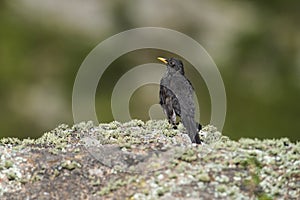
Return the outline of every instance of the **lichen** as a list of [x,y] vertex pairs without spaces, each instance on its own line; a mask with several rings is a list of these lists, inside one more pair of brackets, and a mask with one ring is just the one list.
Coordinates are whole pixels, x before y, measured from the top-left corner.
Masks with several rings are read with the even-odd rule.
[[76,168],[80,168],[81,167],[80,163],[76,162],[77,161],[65,160],[67,161],[63,161],[61,164],[61,167],[65,169],[72,170]]
[[115,180],[110,181],[106,186],[102,187],[102,189],[98,192],[97,193],[98,195],[103,196],[108,194],[116,190],[117,190],[122,187],[135,181],[134,177],[129,177],[131,178],[126,178],[122,180],[121,179]]
[[[86,194],[89,199],[99,194],[103,199],[110,198],[115,194],[124,199],[152,199],[182,197],[183,198],[198,199],[204,196],[218,199],[279,199],[284,198],[297,199],[300,192],[299,185],[300,163],[299,159],[300,151],[300,142],[293,143],[286,138],[261,140],[257,139],[243,138],[238,141],[234,141],[223,135],[213,126],[204,126],[200,135],[204,142],[201,146],[191,143],[181,122],[175,131],[167,120],[152,120],[145,122],[137,119],[126,123],[114,122],[95,125],[91,122],[83,122],[70,127],[66,125],[61,125],[55,129],[46,133],[38,139],[1,138],[0,143],[0,196],[6,194],[16,195],[23,191],[29,186],[41,184],[54,180],[58,182],[71,178],[81,181],[79,185],[87,188],[76,192],[93,191],[93,194]],[[103,149],[107,154],[102,158],[93,157],[93,150]],[[89,151],[86,138],[91,139],[92,143]],[[127,159],[124,166],[119,160],[125,157]],[[108,149],[118,151],[118,155],[108,151]]]
[[201,174],[197,175],[197,179],[200,181],[205,182],[210,182],[211,179],[210,178],[209,174],[205,173],[199,173]]
[[191,162],[197,160],[197,156],[194,150],[192,149],[187,149],[179,158],[179,159],[187,162]]

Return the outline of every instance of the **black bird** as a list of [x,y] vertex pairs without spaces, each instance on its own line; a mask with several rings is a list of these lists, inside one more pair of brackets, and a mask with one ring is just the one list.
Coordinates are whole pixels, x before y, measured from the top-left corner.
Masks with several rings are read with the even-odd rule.
[[170,123],[176,128],[176,116],[180,117],[183,124],[186,129],[191,140],[194,143],[200,144],[201,140],[199,137],[198,131],[201,130],[201,125],[194,121],[195,112],[194,97],[194,90],[192,85],[190,81],[185,77],[183,63],[179,60],[175,58],[171,58],[167,59],[166,58],[158,57],[158,59],[167,65],[167,70],[160,82],[160,91],[159,95],[160,99],[160,104],[162,107],[164,112],[167,116]]

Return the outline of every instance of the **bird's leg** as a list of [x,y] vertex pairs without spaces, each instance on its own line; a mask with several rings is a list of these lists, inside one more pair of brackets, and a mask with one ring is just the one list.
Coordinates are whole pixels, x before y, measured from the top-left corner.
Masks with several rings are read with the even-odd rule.
[[177,129],[176,116],[176,114],[174,110],[173,111],[170,119],[171,123],[172,124],[174,129]]
[[204,141],[201,139],[200,140],[199,134],[196,134],[194,139],[195,139],[196,144],[200,144]]
[[200,130],[202,130],[202,125],[200,123],[196,122],[196,126],[199,133]]
[[177,129],[177,127],[178,123],[176,123],[172,122],[169,118],[168,122],[173,126],[173,129]]

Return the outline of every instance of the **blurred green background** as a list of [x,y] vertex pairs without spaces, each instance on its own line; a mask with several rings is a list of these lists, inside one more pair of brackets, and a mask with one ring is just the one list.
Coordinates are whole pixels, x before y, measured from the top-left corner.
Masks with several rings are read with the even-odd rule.
[[[238,0],[228,1],[215,0],[211,1],[183,1],[177,0],[155,1],[87,1],[47,0],[43,1],[33,0],[1,0],[0,8],[0,137],[13,136],[22,138],[29,137],[37,137],[61,123],[73,124],[72,113],[72,90],[77,71],[88,53],[100,42],[113,35],[131,28],[150,26],[170,28],[186,34],[199,42],[206,49],[218,66],[225,84],[228,102],[227,109],[227,116],[223,133],[234,139],[245,137],[272,138],[287,137],[294,141],[299,140],[300,120],[300,1],[259,0],[247,1]],[[97,91],[96,102],[97,113],[104,123],[112,120],[110,100],[114,85],[122,75],[133,67],[145,63],[156,62],[156,55],[171,56],[171,53],[150,49],[146,49],[128,53],[120,57],[110,66],[101,80],[101,90]],[[132,117],[147,120],[149,106],[158,102],[158,85],[145,85],[137,90],[131,98],[130,108]],[[187,64],[187,75],[192,81],[200,100],[201,122],[207,124],[210,118],[210,101],[206,87],[201,77]]]

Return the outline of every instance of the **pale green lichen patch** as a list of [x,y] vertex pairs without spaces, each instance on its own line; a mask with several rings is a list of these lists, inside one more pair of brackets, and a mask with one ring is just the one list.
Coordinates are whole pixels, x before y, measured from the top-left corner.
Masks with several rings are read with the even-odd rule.
[[179,158],[179,159],[187,162],[191,162],[197,160],[197,156],[194,150],[192,149],[187,149]]
[[[55,129],[46,133],[38,139],[29,139],[4,138],[0,140],[0,199],[8,199],[12,197],[20,199],[37,197],[42,198],[59,197],[64,200],[67,193],[70,199],[75,194],[86,199],[112,199],[117,196],[122,199],[200,199],[298,199],[300,192],[300,142],[294,143],[285,138],[264,140],[243,138],[238,141],[234,141],[223,135],[214,127],[210,125],[203,127],[200,136],[204,142],[202,145],[191,144],[184,127],[180,123],[176,130],[165,120],[152,120],[145,122],[137,119],[126,123],[114,122],[95,125],[91,122],[83,122],[70,127],[66,125],[61,125]],[[49,182],[56,184],[46,186]]]
[[211,125],[206,125],[208,126],[203,127],[199,134],[200,134],[200,138],[205,142],[203,143],[210,144],[211,144],[216,142],[220,140],[221,140],[222,136],[222,133],[217,130],[217,128]]
[[1,140],[0,138],[0,143],[3,144],[20,144],[22,141],[20,139],[16,138],[2,138]]
[[81,168],[81,167],[80,163],[76,162],[77,161],[65,160],[67,161],[64,161],[61,163],[61,167],[65,169],[72,170],[76,168]]
[[135,181],[135,178],[133,177],[128,177],[130,178],[125,177],[125,179],[124,177],[122,181],[121,179],[115,180],[111,180],[106,186],[102,187],[102,188],[97,194],[101,196],[109,194],[114,191],[119,189]]
[[197,174],[197,178],[199,181],[206,182],[210,182],[211,178],[210,177],[207,173],[202,173],[198,175]]

